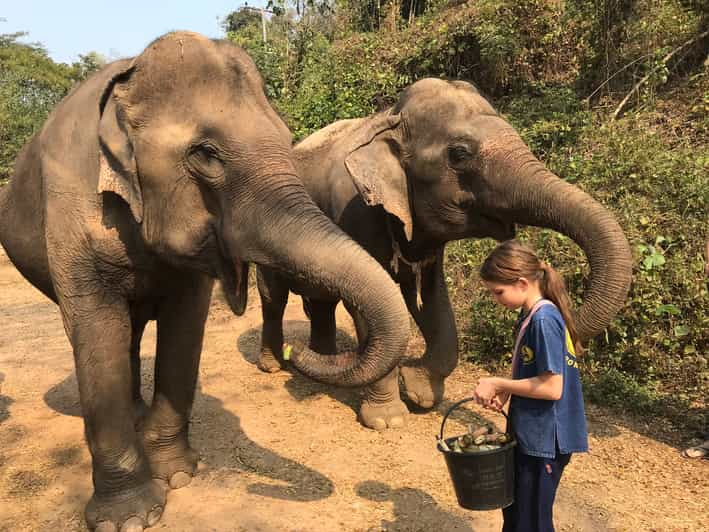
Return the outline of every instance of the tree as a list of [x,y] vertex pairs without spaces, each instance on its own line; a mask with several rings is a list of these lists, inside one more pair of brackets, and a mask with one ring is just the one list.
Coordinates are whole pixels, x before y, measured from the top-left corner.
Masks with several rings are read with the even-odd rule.
[[73,63],[72,67],[74,71],[73,77],[78,81],[85,79],[94,72],[105,66],[107,62],[105,57],[95,51],[91,51],[86,54],[79,54],[79,61]]
[[9,34],[0,34],[0,181],[9,178],[15,157],[24,143],[42,124],[51,110],[67,92],[78,78],[78,72],[74,67],[64,64],[58,64],[51,60],[43,47],[38,44],[25,44],[17,41],[27,33],[20,32]]
[[228,14],[222,22],[222,26],[227,34],[230,33],[237,33],[252,25],[261,24],[261,16],[259,12],[256,8],[249,8],[247,5],[241,8]]

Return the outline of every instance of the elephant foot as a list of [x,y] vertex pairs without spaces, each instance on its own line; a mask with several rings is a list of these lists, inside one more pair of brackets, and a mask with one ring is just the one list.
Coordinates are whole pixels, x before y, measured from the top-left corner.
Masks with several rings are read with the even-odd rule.
[[404,426],[408,415],[408,410],[405,404],[397,397],[397,398],[385,403],[376,403],[368,401],[363,402],[359,412],[359,416],[360,422],[365,426],[377,430],[384,430],[388,428],[400,428]]
[[268,350],[262,350],[256,365],[262,371],[269,373],[274,373],[279,371],[284,368],[285,364],[281,357],[276,356],[272,351]]
[[139,532],[156,524],[161,517],[166,503],[166,490],[157,482],[150,480],[127,493],[119,492],[108,497],[94,494],[86,507],[85,516],[88,528],[97,532]]
[[413,403],[422,408],[429,409],[440,403],[443,398],[445,377],[435,373],[423,366],[412,365],[400,367],[400,374],[402,378],[406,395]]
[[164,482],[172,489],[179,489],[189,484],[196,473],[199,461],[199,454],[189,446],[186,436],[181,435],[167,442],[154,432],[147,431],[144,435],[144,442],[145,452],[150,464],[153,479]]

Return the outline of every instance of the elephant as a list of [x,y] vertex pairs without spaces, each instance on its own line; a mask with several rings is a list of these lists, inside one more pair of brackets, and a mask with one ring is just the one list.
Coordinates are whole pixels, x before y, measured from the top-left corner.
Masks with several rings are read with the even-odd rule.
[[[136,57],[113,62],[73,89],[54,109],[39,132],[19,152],[11,182],[0,190],[0,241],[12,262],[27,280],[58,305],[74,357],[86,438],[91,456],[94,491],[84,511],[88,527],[97,530],[142,530],[157,523],[165,507],[167,489],[185,486],[195,473],[199,457],[188,441],[189,419],[194,397],[205,324],[214,282],[219,278],[231,310],[239,316],[246,308],[249,263],[259,264],[287,274],[327,296],[341,298],[364,314],[371,333],[370,344],[357,352],[343,353],[337,360],[303,349],[293,353],[293,364],[307,376],[337,385],[361,386],[379,379],[396,367],[408,341],[409,317],[400,291],[383,268],[318,209],[303,187],[293,160],[291,133],[265,97],[262,79],[253,61],[242,49],[225,40],[212,40],[192,32],[171,32],[153,41]],[[154,396],[148,409],[140,392],[140,340],[147,321],[157,322]]]
[[[296,164],[308,192],[324,213],[376,258],[399,285],[409,311],[427,344],[423,356],[409,358],[383,379],[366,388],[359,414],[363,425],[379,430],[404,424],[408,410],[400,396],[398,374],[402,381],[406,398],[419,407],[430,408],[441,402],[444,392],[444,380],[458,364],[457,330],[444,277],[444,246],[451,240],[488,237],[501,241],[514,237],[517,223],[550,228],[571,237],[585,252],[591,267],[590,283],[578,313],[578,329],[584,341],[596,335],[605,327],[626,299],[631,279],[632,259],[628,243],[614,216],[584,191],[554,175],[535,157],[510,124],[501,117],[471,82],[428,78],[410,84],[391,108],[364,118],[338,121],[305,138],[293,148]],[[280,348],[282,341],[281,318],[289,289],[304,296],[305,309],[311,320],[310,348],[325,354],[335,352],[335,298],[324,298],[301,289],[283,274],[259,266],[258,277],[264,319],[259,366],[263,371],[278,371],[283,364]],[[369,333],[358,312],[345,304],[354,319],[358,340],[363,341]]]

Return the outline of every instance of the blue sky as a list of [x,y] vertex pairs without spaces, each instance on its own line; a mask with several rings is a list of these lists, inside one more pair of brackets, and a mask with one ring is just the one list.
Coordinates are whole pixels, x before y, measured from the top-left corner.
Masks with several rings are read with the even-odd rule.
[[[111,59],[136,55],[151,41],[165,32],[181,29],[195,31],[211,37],[223,36],[220,20],[230,12],[244,5],[244,0],[111,0],[2,0],[0,6],[0,29],[0,33],[29,32],[24,41],[42,43],[54,61],[70,63],[77,60],[79,54],[95,51]],[[268,0],[249,0],[248,5],[258,7],[265,6]]]

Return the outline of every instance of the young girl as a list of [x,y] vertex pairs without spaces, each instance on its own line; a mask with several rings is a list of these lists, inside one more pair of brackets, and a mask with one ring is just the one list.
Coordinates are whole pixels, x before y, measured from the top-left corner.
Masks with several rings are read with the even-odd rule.
[[578,340],[568,297],[563,280],[553,268],[540,260],[530,248],[514,240],[501,244],[490,254],[481,267],[480,274],[485,285],[497,302],[508,309],[522,309],[516,329],[517,335],[513,357],[512,378],[489,377],[480,380],[475,391],[476,401],[488,408],[501,410],[510,397],[509,422],[517,440],[515,463],[515,503],[503,510],[503,532],[553,532],[552,508],[557,488],[563,471],[573,452],[586,452],[588,447],[585,414],[576,356]]

